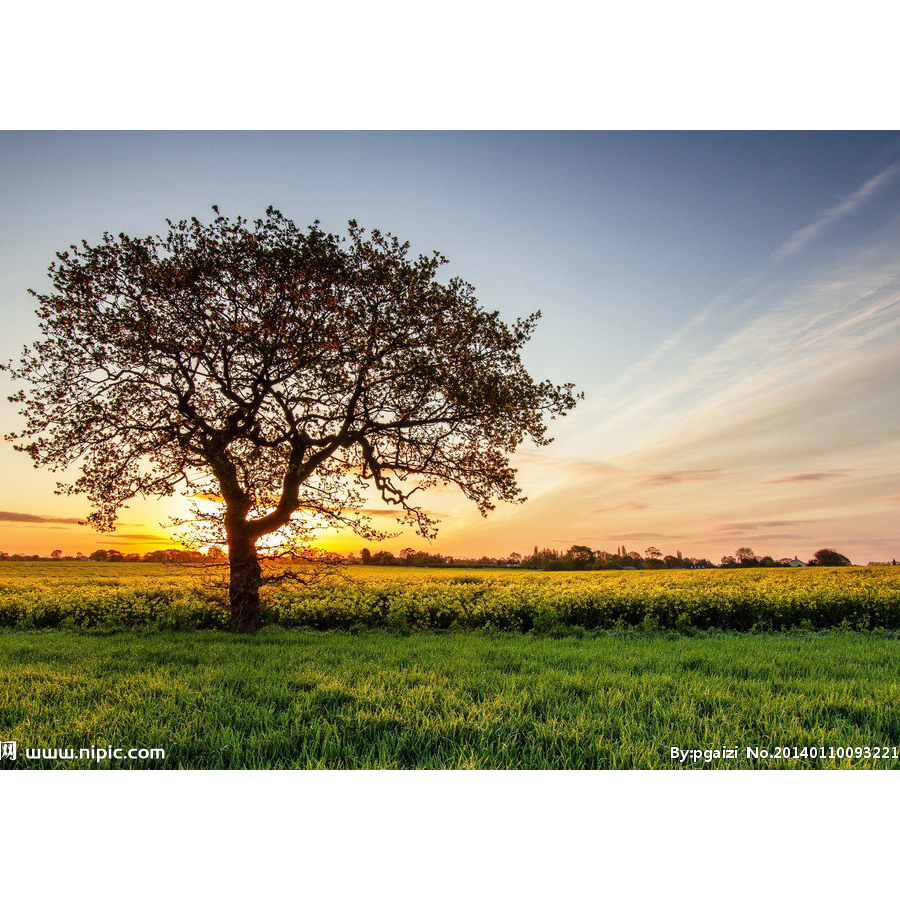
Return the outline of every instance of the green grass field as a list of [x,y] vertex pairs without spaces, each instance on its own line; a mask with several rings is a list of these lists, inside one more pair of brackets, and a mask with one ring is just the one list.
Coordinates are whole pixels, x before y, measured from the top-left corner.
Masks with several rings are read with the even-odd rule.
[[[341,628],[270,624],[255,636],[236,636],[214,627],[191,627],[188,619],[128,619],[146,598],[170,598],[184,587],[178,573],[96,566],[88,571],[0,568],[0,609],[59,608],[63,596],[75,607],[92,597],[106,597],[100,618],[63,616],[55,628],[40,628],[26,615],[0,630],[0,760],[1,768],[328,769],[641,769],[900,768],[900,631],[848,622],[819,630],[806,625],[752,631],[700,629],[677,618],[669,628],[646,616],[605,629],[567,623],[567,613],[599,608],[584,600],[590,579],[536,573],[381,573],[380,605],[351,604],[341,609],[384,613],[377,627],[347,618]],[[730,573],[675,573],[704,579],[625,580],[593,577],[607,597],[615,588],[687,594],[692,586],[700,608],[710,608],[716,589],[734,608],[741,582],[747,596],[770,597],[781,609],[825,603],[828,595],[850,608],[884,608],[898,585],[892,572],[824,570],[799,580],[712,578]],[[493,609],[478,625],[453,618],[447,628],[425,627],[414,611],[433,608],[443,581],[455,610]],[[501,626],[511,610],[523,616],[527,585],[544,587],[527,632]],[[500,580],[519,586],[504,594]],[[164,758],[147,757],[156,748]]]
[[[596,633],[583,638],[471,633],[319,632],[268,627],[252,638],[214,631],[94,634],[6,629],[0,632],[0,741],[18,741],[18,760],[0,762],[3,768],[160,768],[213,769],[313,768],[640,769],[675,768],[898,768],[892,749],[900,744],[900,641],[895,633],[800,632],[781,634]],[[86,748],[164,748],[166,760],[26,760],[24,748]],[[746,747],[824,748],[826,758],[746,759]],[[737,749],[737,758],[675,762],[669,754],[673,745],[687,751]],[[831,748],[870,748],[871,758],[827,758]],[[888,759],[874,759],[886,746]]]

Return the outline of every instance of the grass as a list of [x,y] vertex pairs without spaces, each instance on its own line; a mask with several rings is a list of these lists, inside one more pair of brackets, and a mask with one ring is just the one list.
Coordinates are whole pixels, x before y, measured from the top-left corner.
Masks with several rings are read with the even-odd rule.
[[[350,633],[269,628],[250,638],[219,632],[76,634],[60,631],[0,631],[0,740],[19,742],[19,760],[0,763],[5,768],[113,768],[262,769],[267,768],[648,769],[684,767],[670,758],[670,746],[690,750],[738,748],[738,759],[701,760],[687,765],[709,768],[897,768],[898,759],[746,759],[745,747],[894,747],[900,745],[900,642],[896,633],[797,632],[781,634],[710,634],[688,637],[672,632],[594,633],[582,638],[460,633],[396,635],[381,631]],[[86,747],[165,748],[165,761],[24,760],[23,747]]]

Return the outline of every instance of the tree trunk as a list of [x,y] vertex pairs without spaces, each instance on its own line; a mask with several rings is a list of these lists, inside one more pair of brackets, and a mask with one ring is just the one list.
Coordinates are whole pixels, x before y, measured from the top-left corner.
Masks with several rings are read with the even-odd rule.
[[231,630],[235,633],[254,633],[260,628],[260,600],[261,568],[256,552],[255,544],[248,538],[242,536],[229,539],[229,566],[230,570],[229,595],[231,618]]

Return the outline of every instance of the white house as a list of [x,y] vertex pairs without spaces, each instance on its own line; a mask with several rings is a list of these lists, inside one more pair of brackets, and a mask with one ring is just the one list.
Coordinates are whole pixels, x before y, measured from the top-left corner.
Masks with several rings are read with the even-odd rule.
[[792,567],[806,567],[808,563],[801,561],[795,556],[793,560],[790,561],[788,565]]

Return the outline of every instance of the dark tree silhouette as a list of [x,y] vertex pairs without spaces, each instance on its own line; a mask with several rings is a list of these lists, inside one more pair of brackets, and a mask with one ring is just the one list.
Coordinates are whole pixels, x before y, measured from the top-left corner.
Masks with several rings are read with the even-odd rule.
[[831,548],[824,548],[819,550],[814,554],[813,558],[808,561],[808,565],[831,566],[844,566],[851,565],[851,561],[846,556]]
[[259,628],[259,587],[267,579],[258,553],[277,547],[296,554],[322,525],[351,527],[364,537],[380,537],[363,511],[370,488],[424,536],[433,536],[436,522],[412,500],[414,493],[442,483],[456,485],[485,515],[497,501],[521,501],[509,457],[525,439],[547,444],[545,417],[562,415],[576,404],[573,386],[534,382],[525,369],[519,352],[533,332],[539,312],[509,326],[479,306],[472,286],[457,278],[439,284],[435,273],[446,260],[438,253],[410,259],[407,244],[374,229],[369,235],[352,220],[347,239],[324,233],[316,222],[304,232],[271,207],[260,220],[227,219],[213,206],[216,217],[209,225],[194,219],[169,224],[167,235],[142,238],[105,234],[98,245],[74,245],[49,267],[53,291],[35,295],[44,338],[3,369],[30,385],[9,399],[21,404],[27,425],[11,439],[39,465],[56,471],[79,463],[82,475],[59,491],[86,495],[93,506],[88,521],[101,532],[113,530],[119,510],[137,495],[170,496],[178,490],[190,497],[219,501],[204,511],[195,502],[192,534],[198,543],[228,545],[232,629],[243,633]]

